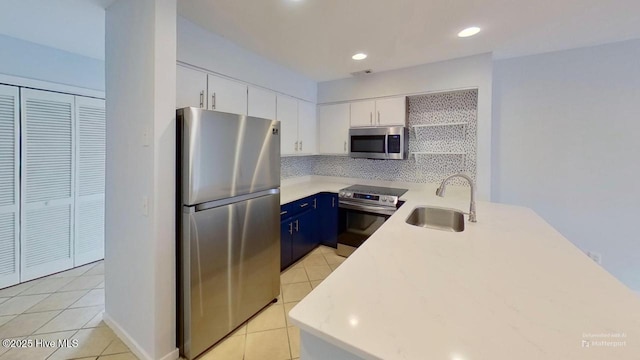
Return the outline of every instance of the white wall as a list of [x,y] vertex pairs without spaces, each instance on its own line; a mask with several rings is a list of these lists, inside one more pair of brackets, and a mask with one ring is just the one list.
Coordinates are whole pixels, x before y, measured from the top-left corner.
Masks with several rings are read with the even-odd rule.
[[24,78],[33,79],[90,89],[104,91],[105,85],[104,61],[45,46],[4,35],[0,35],[0,49],[2,49],[2,56],[0,56],[0,73]]
[[318,103],[328,103],[394,95],[445,91],[466,88],[478,88],[478,113],[477,176],[478,198],[489,200],[491,187],[491,120],[492,86],[492,58],[490,54],[484,54],[475,56],[413,67],[338,80],[318,83]]
[[[105,320],[140,359],[177,359],[176,338],[175,253],[175,126],[176,0],[119,0],[108,8],[106,19],[106,76],[107,132],[105,278],[106,301]],[[148,198],[148,214],[143,213],[143,198]]]
[[178,53],[177,57],[179,61],[221,74],[252,84],[270,89],[315,103],[317,98],[317,83],[310,79],[287,68],[266,59],[241,47],[234,43],[214,33],[208,31],[182,17],[178,17]]
[[[640,188],[637,181],[640,176],[640,140],[640,64],[640,40],[612,44],[499,61],[494,64],[493,201],[530,206],[572,242],[582,249],[601,253],[604,268],[630,287],[640,291],[640,239],[637,226],[640,213]],[[539,259],[543,267],[544,259]]]
[[0,5],[0,33],[11,37],[77,54],[83,56],[104,61],[105,14],[103,0],[11,0],[1,0]]

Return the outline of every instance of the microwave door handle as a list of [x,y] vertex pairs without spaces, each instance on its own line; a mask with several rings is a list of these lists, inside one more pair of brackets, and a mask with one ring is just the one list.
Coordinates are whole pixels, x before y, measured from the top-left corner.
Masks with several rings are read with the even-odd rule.
[[389,134],[388,129],[385,134],[384,149],[385,147],[385,158],[389,158],[388,146],[388,142]]

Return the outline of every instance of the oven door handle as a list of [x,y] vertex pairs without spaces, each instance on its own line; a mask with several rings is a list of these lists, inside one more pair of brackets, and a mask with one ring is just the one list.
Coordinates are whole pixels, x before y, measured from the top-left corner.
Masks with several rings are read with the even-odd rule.
[[387,130],[386,129],[385,136],[384,146],[385,150],[385,158],[389,158],[388,145],[389,131]]
[[364,212],[368,212],[376,214],[387,215],[392,215],[396,210],[395,208],[391,208],[378,206],[366,205],[359,203],[352,203],[344,201],[339,201],[339,208],[362,211]]

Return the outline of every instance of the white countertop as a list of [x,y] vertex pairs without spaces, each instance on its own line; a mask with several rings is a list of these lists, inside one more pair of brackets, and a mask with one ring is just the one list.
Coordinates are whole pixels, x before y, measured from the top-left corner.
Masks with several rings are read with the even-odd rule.
[[[411,184],[409,191],[401,198],[407,201],[376,233],[325,280],[289,312],[290,319],[302,330],[366,359],[525,360],[640,359],[640,298],[589,258],[531,210],[526,208],[483,202],[477,203],[478,223],[465,222],[465,232],[453,233],[417,227],[404,223],[415,206],[430,205],[468,210],[468,196],[454,190],[453,197],[438,198],[434,194],[435,185]],[[350,179],[314,177],[283,181],[281,197],[285,203],[322,191],[336,191],[357,181]],[[625,341],[624,346],[612,347],[594,340]],[[617,339],[592,336],[623,333],[626,337]],[[360,183],[400,187],[393,183],[360,181]],[[590,347],[582,347],[583,340],[592,342]]]

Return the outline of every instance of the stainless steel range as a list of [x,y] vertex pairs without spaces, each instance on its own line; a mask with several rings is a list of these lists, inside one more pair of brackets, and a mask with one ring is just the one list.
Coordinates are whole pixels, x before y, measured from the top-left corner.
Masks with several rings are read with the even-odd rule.
[[363,185],[353,185],[339,191],[339,234],[338,239],[337,254],[341,256],[347,257],[352,253],[374,233],[403,203],[399,199],[408,189],[389,188]]

